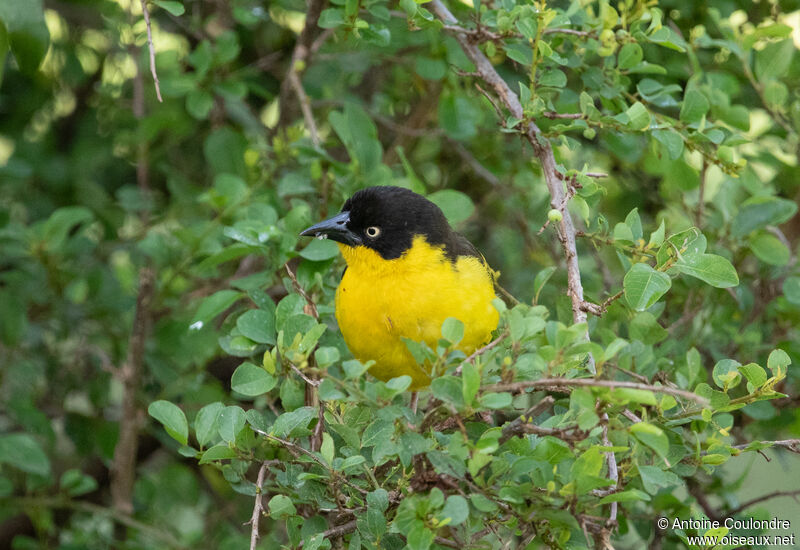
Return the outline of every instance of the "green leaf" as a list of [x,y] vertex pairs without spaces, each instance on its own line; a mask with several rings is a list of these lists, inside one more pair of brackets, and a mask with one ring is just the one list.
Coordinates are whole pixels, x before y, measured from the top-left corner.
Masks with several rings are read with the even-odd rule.
[[345,20],[343,12],[340,8],[335,8],[328,8],[322,11],[319,17],[318,26],[325,29],[330,29],[338,27],[344,24]]
[[86,494],[95,491],[98,487],[97,481],[92,477],[76,469],[71,469],[64,472],[60,480],[60,486],[62,490],[66,491],[69,495],[74,497]]
[[465,498],[459,495],[452,495],[447,498],[444,507],[441,512],[437,515],[445,525],[459,525],[465,521],[469,515],[469,507]]
[[772,371],[773,375],[778,376],[785,374],[789,365],[791,364],[791,360],[788,354],[783,349],[775,349],[769,355],[767,364],[768,368]]
[[600,499],[599,504],[605,504],[613,502],[649,501],[651,500],[651,497],[646,493],[637,489],[630,489],[628,490],[614,493]]
[[749,239],[748,245],[751,251],[763,262],[770,265],[781,266],[788,264],[791,253],[787,246],[776,237],[770,233],[764,231],[760,231],[751,235]]
[[795,305],[800,306],[800,276],[790,276],[785,279],[782,286],[782,291],[787,301]]
[[223,440],[229,443],[235,442],[237,434],[243,429],[246,423],[246,418],[244,410],[237,406],[229,406],[220,411],[218,418],[219,433]]
[[682,484],[681,478],[669,471],[664,471],[656,466],[645,466],[639,465],[637,468],[645,490],[653,496],[662,488],[674,486]]
[[463,339],[464,333],[464,324],[459,320],[449,316],[442,324],[441,331],[442,338],[454,345],[458,344]]
[[188,441],[188,423],[185,414],[177,405],[165,400],[159,400],[150,404],[148,408],[148,412],[150,416],[162,423],[168,434],[183,445],[187,445]]
[[370,117],[363,108],[351,103],[347,103],[342,112],[332,111],[329,115],[328,119],[335,131],[346,148],[352,160],[357,162],[358,167],[363,174],[371,174],[381,163],[383,151],[377,135],[377,129]]
[[765,82],[773,79],[782,78],[787,72],[791,64],[795,49],[794,43],[792,39],[787,39],[782,41],[767,44],[763,49],[755,53],[755,73],[756,77],[759,82]]
[[295,507],[291,499],[284,495],[276,495],[269,500],[268,505],[270,516],[276,519],[286,516],[295,515],[297,512]]
[[663,243],[665,239],[665,224],[663,220],[662,220],[657,230],[651,233],[649,240],[648,246],[653,248],[660,247]]
[[240,292],[228,289],[219,291],[205,298],[201,303],[193,319],[192,323],[193,327],[201,328],[206,323],[212,320],[221,313],[227,309],[244,295]]
[[406,534],[407,550],[428,550],[432,544],[435,538],[434,533],[421,522],[417,522],[411,530]]
[[254,342],[273,345],[276,343],[275,317],[272,311],[260,309],[247,311],[238,317],[236,324],[237,327],[242,334]]
[[219,402],[215,402],[205,406],[198,411],[194,421],[195,436],[200,446],[205,447],[218,432],[218,417],[220,413],[224,408],[223,404]]
[[220,460],[233,459],[237,457],[236,451],[227,444],[221,443],[212,447],[205,451],[199,461],[200,465],[206,464]]
[[667,338],[668,333],[658,322],[652,313],[645,311],[637,314],[630,324],[630,337],[647,345],[652,345],[662,341]]
[[461,192],[450,189],[445,189],[430,194],[427,198],[441,209],[450,224],[455,226],[467,220],[474,213],[475,209],[473,202],[468,196]]
[[320,453],[328,465],[332,465],[335,454],[335,447],[333,439],[329,433],[323,432],[322,438],[322,442],[320,448]]
[[634,130],[645,130],[650,126],[651,118],[650,114],[642,103],[637,101],[627,109],[626,113],[629,118],[628,127]]
[[731,224],[731,235],[735,237],[742,237],[758,229],[762,229],[768,225],[779,225],[791,219],[796,213],[798,209],[797,203],[783,198],[768,196],[758,196],[746,200],[739,209]]
[[185,9],[181,2],[173,0],[153,0],[153,3],[164,9],[174,16],[180,16],[185,13]]
[[480,386],[480,373],[476,367],[471,363],[465,362],[462,367],[462,392],[465,404],[471,406],[476,396]]
[[213,107],[214,99],[212,95],[206,91],[201,89],[193,89],[186,96],[186,109],[189,114],[198,120],[202,120],[206,118]]
[[292,437],[301,432],[305,431],[310,421],[318,416],[315,407],[305,406],[292,411],[282,414],[277,418],[273,426],[272,432],[275,436],[283,438],[286,437]]
[[749,363],[749,364],[738,367],[739,372],[744,376],[752,387],[751,391],[760,387],[767,381],[767,373],[761,366],[755,363]]
[[41,476],[48,476],[50,473],[50,463],[49,459],[36,440],[30,435],[24,433],[0,434],[0,464],[7,464],[25,472]]
[[704,94],[694,89],[691,89],[686,92],[680,112],[679,116],[681,121],[691,124],[695,124],[699,123],[708,111],[710,107],[710,103]]
[[649,308],[661,298],[671,288],[671,280],[669,276],[664,273],[654,270],[650,265],[643,263],[638,263],[633,265],[624,278],[623,283],[624,294],[627,302],[634,309],[638,311],[642,311]]
[[[22,71],[28,74],[35,73],[44,58],[50,44],[50,35],[44,17],[43,4],[42,0],[1,0],[0,5],[0,23],[4,23],[7,38],[10,49]],[[4,62],[4,56],[0,60]]]
[[488,393],[481,396],[480,395],[479,402],[481,406],[492,409],[500,409],[510,407],[512,402],[512,395],[506,391],[501,393]]
[[243,395],[250,396],[256,396],[264,394],[274,388],[277,382],[276,378],[267,373],[265,369],[248,362],[243,362],[235,371],[231,380],[231,388],[235,391]]
[[712,373],[713,380],[717,386],[726,391],[737,386],[741,380],[741,375],[738,369],[742,364],[732,359],[722,359],[715,364]]
[[651,448],[662,457],[666,457],[669,451],[669,441],[662,429],[652,424],[645,422],[639,422],[632,425],[629,429],[636,439],[647,446]]
[[534,304],[538,303],[540,293],[544,286],[547,282],[552,276],[555,272],[557,268],[554,266],[548,266],[539,271],[534,279],[533,289],[534,293],[534,298],[533,302]]
[[636,43],[626,43],[620,50],[618,56],[618,68],[621,70],[629,69],[639,64],[643,58],[642,48]]
[[335,241],[327,239],[317,239],[315,238],[302,250],[299,253],[300,256],[311,261],[324,261],[336,257],[339,253],[338,247]]
[[734,267],[728,260],[720,256],[711,254],[693,254],[682,256],[674,265],[680,272],[699,279],[717,288],[727,288],[737,286],[739,282],[738,276]]

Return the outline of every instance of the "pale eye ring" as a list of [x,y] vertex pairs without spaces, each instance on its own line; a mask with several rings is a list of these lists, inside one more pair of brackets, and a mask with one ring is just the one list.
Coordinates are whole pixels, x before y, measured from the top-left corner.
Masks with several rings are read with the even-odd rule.
[[380,235],[381,231],[380,227],[375,226],[371,226],[366,229],[366,235],[371,238],[376,238]]

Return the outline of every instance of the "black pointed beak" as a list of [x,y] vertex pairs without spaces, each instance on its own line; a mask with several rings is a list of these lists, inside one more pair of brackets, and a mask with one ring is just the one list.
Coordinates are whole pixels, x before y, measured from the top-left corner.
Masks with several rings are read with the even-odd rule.
[[316,224],[306,229],[299,234],[302,236],[307,236],[326,237],[338,242],[351,246],[359,246],[362,242],[361,238],[347,227],[349,221],[350,211],[344,211],[333,217]]

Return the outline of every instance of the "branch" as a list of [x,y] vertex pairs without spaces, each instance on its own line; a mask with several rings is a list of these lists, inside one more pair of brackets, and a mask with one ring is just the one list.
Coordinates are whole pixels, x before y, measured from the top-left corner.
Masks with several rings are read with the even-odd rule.
[[[138,399],[142,373],[144,366],[145,345],[151,321],[150,307],[155,293],[155,274],[151,266],[145,265],[139,269],[139,286],[131,333],[128,344],[126,362],[117,372],[123,387],[122,406],[119,423],[119,438],[115,448],[110,474],[110,487],[113,508],[119,513],[129,515],[133,513],[133,488],[135,479],[137,455],[139,443],[138,438],[142,413]],[[149,164],[147,143],[142,140],[137,149],[136,175],[138,187],[143,195],[149,194]],[[142,70],[138,62],[138,49],[134,48],[130,51],[137,67],[133,90],[133,111],[136,119],[141,120],[144,116],[144,98]],[[144,226],[148,223],[149,213],[145,210],[139,215]],[[154,58],[151,50],[151,63]]]
[[298,100],[305,123],[310,135],[312,143],[317,147],[320,142],[316,123],[314,119],[310,102],[302,86],[299,74],[311,55],[319,49],[324,41],[331,33],[322,33],[316,42],[314,39],[319,30],[317,25],[325,0],[307,0],[307,5],[305,23],[303,29],[298,37],[294,47],[286,77],[281,87],[279,98],[279,117],[278,128],[285,126],[288,121],[288,110],[287,106],[289,89],[293,91]]
[[[613,452],[608,452],[606,455],[606,459],[608,470],[608,478],[614,481],[615,487],[619,484],[619,476],[617,464],[615,456]],[[609,418],[607,413],[603,412],[601,416],[601,420],[603,424],[602,440],[604,446],[608,447],[612,446],[608,436],[608,426]],[[610,505],[609,521],[616,522],[618,510],[618,502],[612,502]]]
[[[352,532],[356,530],[357,524],[357,520],[353,520],[349,522],[333,528],[327,530],[322,533],[324,539],[331,538],[339,537]],[[304,541],[300,541],[297,548],[302,548],[304,544]]]
[[[575,379],[563,378],[542,378],[542,379],[490,385],[482,388],[483,392],[520,392],[526,389],[545,389],[575,387],[597,387],[637,389],[667,394],[691,400],[703,406],[709,406],[709,401],[705,398],[688,391],[673,388],[626,381],[600,380],[589,378],[579,378]],[[799,443],[800,440],[789,440]],[[796,452],[800,452],[799,446]],[[776,444],[780,442],[771,442]]]
[[541,400],[512,422],[502,428],[501,436],[498,443],[502,444],[511,437],[523,431],[522,425],[532,422],[534,417],[542,413],[554,403],[555,399],[548,395]]
[[123,398],[119,429],[119,438],[115,448],[111,472],[111,490],[113,506],[118,512],[129,515],[133,513],[132,493],[135,479],[136,461],[138,449],[138,437],[141,419],[141,411],[137,400],[144,360],[144,350],[150,323],[150,306],[154,293],[154,271],[149,267],[142,267],[139,272],[139,288],[131,335],[129,340],[127,360],[119,371],[123,386]]
[[144,19],[146,24],[146,28],[148,45],[150,62],[150,68],[157,96],[159,102],[163,102],[160,89],[159,81],[156,69],[155,52],[152,35],[150,16],[146,4],[146,0],[140,0]]
[[250,521],[251,527],[251,535],[250,550],[256,550],[259,537],[259,520],[264,510],[262,501],[263,495],[262,489],[264,481],[268,468],[272,461],[264,461],[259,470],[256,485],[256,492],[253,513]]
[[[556,167],[556,163],[551,145],[535,123],[531,121],[525,127],[524,135],[532,146],[542,168],[546,184],[550,193],[552,207],[561,209],[563,215],[560,225],[559,236],[566,258],[568,281],[568,293],[572,301],[573,323],[584,323],[587,319],[586,313],[581,307],[583,300],[583,290],[579,268],[575,240],[575,229],[570,215],[566,207],[565,191]],[[524,119],[523,109],[518,97],[510,88],[479,48],[471,39],[471,34],[464,29],[457,26],[458,22],[441,0],[433,0],[430,4],[432,10],[441,21],[450,27],[448,31],[454,34],[464,52],[476,67],[478,74],[493,90],[513,116],[518,119]]]
[[[757,442],[763,445],[768,445],[776,447],[784,448],[794,453],[800,454],[800,439],[789,439],[785,440],[765,441]],[[732,448],[744,450],[753,443],[734,445]]]
[[510,335],[510,331],[506,330],[502,334],[492,341],[484,346],[474,351],[471,355],[464,359],[460,365],[456,369],[454,373],[457,377],[461,374],[464,364],[473,362],[476,358],[497,346],[501,342]]
[[732,517],[746,509],[754,505],[767,500],[778,497],[787,496],[795,497],[800,494],[800,490],[795,490],[791,491],[776,491],[751,500],[746,502],[734,509],[726,513],[726,517]]

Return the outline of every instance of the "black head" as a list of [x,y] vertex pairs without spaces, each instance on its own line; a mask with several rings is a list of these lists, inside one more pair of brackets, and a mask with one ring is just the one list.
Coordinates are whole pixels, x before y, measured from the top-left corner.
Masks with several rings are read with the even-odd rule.
[[304,236],[324,236],[350,246],[365,246],[378,252],[386,260],[398,258],[411,247],[414,236],[422,234],[431,245],[447,245],[452,239],[454,234],[440,208],[424,197],[407,189],[393,186],[377,186],[360,190],[345,202],[340,214],[306,229],[300,234]]

